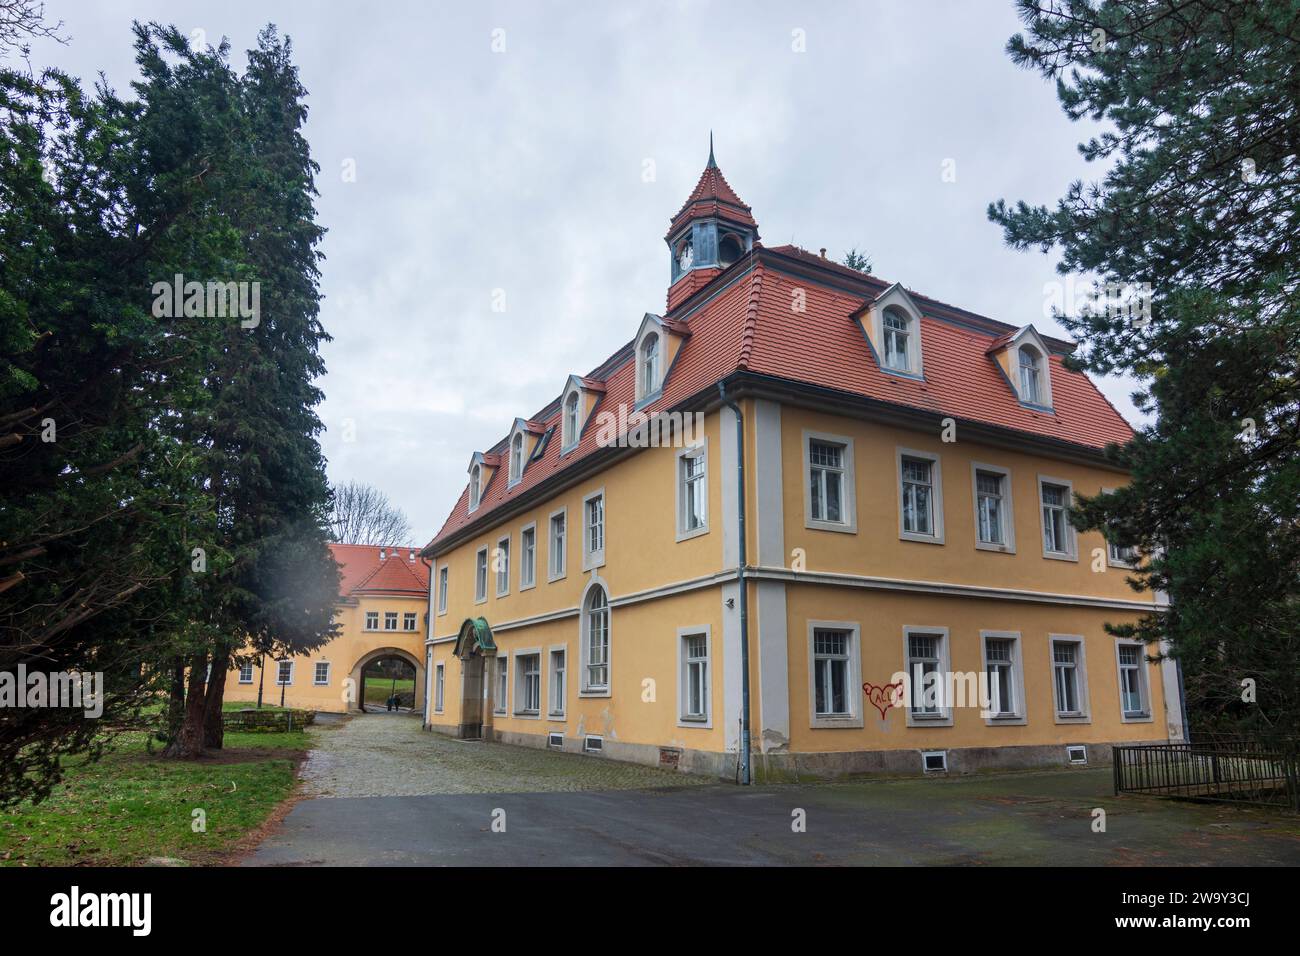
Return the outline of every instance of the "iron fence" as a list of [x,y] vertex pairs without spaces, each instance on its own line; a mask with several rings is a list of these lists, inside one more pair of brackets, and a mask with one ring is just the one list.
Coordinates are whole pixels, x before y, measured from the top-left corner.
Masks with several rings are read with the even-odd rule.
[[1189,799],[1246,803],[1300,811],[1300,761],[1295,741],[1254,741],[1246,738],[1215,735],[1189,743],[1117,745],[1113,748],[1114,791],[1116,795],[1123,793],[1151,794]]

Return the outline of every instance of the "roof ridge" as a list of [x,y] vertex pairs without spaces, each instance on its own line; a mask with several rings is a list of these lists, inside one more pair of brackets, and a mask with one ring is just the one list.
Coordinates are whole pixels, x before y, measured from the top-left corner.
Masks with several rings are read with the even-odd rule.
[[751,281],[745,321],[741,332],[741,347],[736,368],[743,370],[748,369],[757,327],[759,307],[762,291],[763,267],[760,261],[755,260]]

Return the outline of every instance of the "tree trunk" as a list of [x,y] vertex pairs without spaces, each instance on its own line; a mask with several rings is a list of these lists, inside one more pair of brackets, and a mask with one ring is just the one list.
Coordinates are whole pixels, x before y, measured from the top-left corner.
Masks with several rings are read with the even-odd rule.
[[205,688],[206,652],[193,655],[189,663],[188,689],[185,703],[184,718],[178,732],[168,743],[162,756],[174,758],[195,758],[203,753],[205,705],[206,699]]
[[168,741],[175,739],[184,717],[186,692],[184,658],[178,655],[175,659],[173,666],[173,674],[169,698],[166,727],[166,737]]
[[222,749],[224,732],[223,715],[224,690],[230,662],[230,650],[223,647],[214,652],[211,675],[207,686],[204,725],[204,747],[211,749]]

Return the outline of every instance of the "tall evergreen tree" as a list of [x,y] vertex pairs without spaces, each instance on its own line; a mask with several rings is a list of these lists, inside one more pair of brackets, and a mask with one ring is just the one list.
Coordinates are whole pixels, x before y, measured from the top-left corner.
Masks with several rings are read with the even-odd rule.
[[1182,665],[1195,726],[1293,735],[1300,731],[1300,307],[1300,71],[1300,4],[1292,0],[1103,0],[1020,1],[1025,30],[1007,45],[1013,61],[1054,80],[1066,115],[1103,121],[1108,129],[1079,147],[1086,159],[1107,165],[1097,183],[1073,183],[1054,209],[994,202],[988,212],[1015,248],[1059,249],[1061,273],[1090,273],[1112,287],[1149,287],[1148,307],[1098,307],[1060,320],[1082,341],[1075,365],[1105,373],[1120,370],[1138,375],[1145,387],[1134,399],[1155,421],[1111,456],[1132,472],[1132,483],[1117,493],[1083,499],[1073,519],[1149,556],[1149,562],[1131,576],[1136,588],[1167,592],[1172,607],[1114,632],[1139,634],[1156,654],[1164,640]]

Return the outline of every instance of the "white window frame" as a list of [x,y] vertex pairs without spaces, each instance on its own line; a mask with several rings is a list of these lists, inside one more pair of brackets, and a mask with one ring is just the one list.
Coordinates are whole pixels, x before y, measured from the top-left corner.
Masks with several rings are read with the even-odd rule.
[[494,556],[499,553],[504,560],[501,569],[492,571],[495,578],[495,596],[499,598],[508,596],[510,592],[511,542],[511,534],[507,533],[497,539],[494,550]]
[[[376,632],[381,630],[380,623],[380,614],[378,610],[367,610],[363,612],[363,630],[369,632]],[[371,622],[372,617],[374,622],[372,626]]]
[[[1009,468],[982,462],[971,461],[971,482],[975,539],[975,549],[999,553],[1016,554],[1016,549],[1014,513],[1012,490],[1012,476]],[[1004,540],[1002,544],[984,542],[980,539],[979,502],[980,496],[978,478],[980,472],[999,475],[1001,479],[1001,529]]]
[[490,564],[488,558],[488,549],[486,545],[476,550],[475,556],[475,589],[474,604],[485,604],[487,600],[488,578],[491,572]]
[[[675,458],[675,479],[676,541],[683,541],[709,533],[709,477],[707,436],[697,444],[685,447],[677,452]],[[697,529],[686,529],[686,509],[689,499],[686,490],[686,483],[684,472],[686,459],[698,459],[702,464],[702,473],[691,480],[700,482],[703,488],[703,503],[702,524]]]
[[[384,611],[382,617],[383,625],[382,629],[384,633],[398,633],[400,620],[398,611]],[[393,626],[389,627],[390,620]]]
[[[523,526],[520,530],[519,579],[518,590],[522,592],[536,587],[537,549],[537,526],[535,521]],[[526,559],[527,552],[524,546],[525,536],[530,533],[532,537],[531,560],[531,572],[525,580],[525,570],[529,568],[529,563]]]
[[[909,311],[895,304],[881,310],[881,351],[880,358],[882,368],[890,372],[915,375],[916,357],[916,348],[914,340],[917,334],[917,320]],[[889,341],[892,332],[899,332],[904,338],[904,366],[900,367],[889,363]],[[900,330],[892,330],[887,323],[891,313],[900,315],[904,322],[904,328]]]
[[[610,592],[604,581],[594,575],[584,590],[579,606],[579,672],[578,697],[583,698],[599,698],[612,696],[612,651],[613,647],[612,634],[612,608],[610,602]],[[604,591],[606,603],[606,652],[605,656],[606,682],[603,686],[588,685],[589,653],[589,637],[588,600],[593,590],[598,587]]]
[[445,664],[439,661],[434,668],[434,683],[433,712],[439,714],[443,713],[445,704]]
[[[547,526],[548,530],[548,583],[563,579],[567,576],[567,550],[570,537],[566,506],[551,512],[548,516]],[[555,549],[554,528],[554,519],[558,516],[562,517],[564,526],[563,544],[559,550]],[[557,552],[559,559],[558,571],[556,559]]]
[[471,514],[481,505],[483,486],[482,476],[483,472],[481,464],[473,464],[470,470],[469,496],[467,513]]
[[[331,674],[332,669],[329,661],[315,661],[313,667],[313,686],[329,686]],[[325,669],[325,679],[321,681],[319,671],[322,664]]]
[[[563,393],[560,410],[561,422],[561,454],[567,453],[576,447],[580,439],[583,422],[583,395],[581,389],[572,385]],[[571,395],[577,397],[574,405],[575,411],[571,428],[567,412]]]
[[493,702],[493,714],[503,716],[508,714],[510,686],[513,675],[513,667],[507,652],[499,651],[496,657],[492,677],[494,683],[494,693],[498,696]]
[[[1146,644],[1137,640],[1117,638],[1115,642],[1115,651],[1117,682],[1117,697],[1122,723],[1153,723],[1153,710],[1150,690],[1149,667],[1146,654]],[[1136,647],[1138,652],[1138,664],[1137,669],[1140,701],[1145,709],[1142,713],[1129,713],[1124,710],[1123,679],[1124,666],[1121,657],[1122,647]]]
[[[608,539],[608,509],[604,486],[585,495],[582,500],[582,570],[587,571],[602,567],[606,562],[606,554]],[[588,522],[589,514],[589,502],[597,498],[601,499],[601,548],[597,551],[590,549],[590,534],[591,526]]]
[[[1039,348],[1032,344],[1020,343],[1015,348],[1015,365],[1021,401],[1026,404],[1049,408],[1044,381],[1046,377],[1045,356]],[[1037,358],[1032,358],[1028,366],[1021,360],[1027,349]],[[1026,370],[1032,373],[1033,392],[1026,385]]]
[[[860,624],[854,621],[808,620],[807,625],[806,644],[809,726],[813,729],[863,728],[864,722],[861,688],[861,637]],[[844,715],[819,715],[816,711],[816,701],[815,632],[819,629],[848,631],[848,666],[846,698],[850,713]]]
[[[1086,641],[1082,635],[1074,634],[1048,634],[1048,650],[1049,678],[1052,689],[1053,711],[1055,724],[1091,724],[1091,714],[1086,653]],[[1054,647],[1057,642],[1073,643],[1077,646],[1075,663],[1076,689],[1079,698],[1080,712],[1062,714],[1056,681],[1056,665]]]
[[437,600],[437,616],[443,616],[447,614],[448,606],[449,578],[449,566],[444,564],[438,568],[437,587],[438,587]]
[[[941,456],[937,453],[897,446],[895,471],[899,536],[900,540],[941,545],[945,543]],[[930,465],[931,516],[932,534],[924,534],[905,530],[904,518],[904,489],[903,466],[905,458],[928,461]]]
[[936,636],[940,638],[938,654],[938,671],[942,678],[939,691],[941,696],[939,711],[934,715],[914,715],[910,694],[904,704],[905,722],[907,727],[953,727],[954,717],[953,701],[946,698],[950,690],[955,690],[955,684],[947,679],[952,672],[950,635],[947,627],[935,626],[905,625],[903,629],[903,651],[904,671],[909,678],[908,691],[912,692],[911,682],[914,676],[911,665],[910,639],[912,635]]
[[[250,662],[246,662],[239,665],[237,672],[237,679],[239,684],[253,684],[253,677],[254,665]],[[246,668],[248,673],[247,679],[244,676],[244,672]]]
[[[566,715],[569,684],[568,654],[566,645],[553,645],[547,648],[547,669],[546,673],[547,687],[547,696],[546,711],[548,719],[563,721]],[[556,654],[561,655],[564,686],[557,695],[555,661]]]
[[[712,652],[711,625],[681,627],[677,629],[677,723],[679,727],[710,729],[713,725],[712,693],[714,670],[714,660]],[[688,666],[690,662],[685,651],[687,637],[704,637],[705,649],[704,663],[705,673],[703,695],[704,712],[702,716],[686,716],[686,707],[688,699]]]
[[[526,465],[527,449],[527,436],[522,428],[516,427],[510,439],[508,450],[510,460],[508,474],[507,488],[514,488],[522,479]],[[518,448],[518,454],[516,454],[516,444]]]
[[[545,671],[542,660],[542,649],[538,647],[516,649],[511,655],[513,659],[511,664],[512,672],[510,679],[514,684],[513,692],[514,708],[511,712],[512,716],[521,719],[542,719],[544,703],[544,690],[543,683]],[[524,710],[521,702],[526,700],[523,669],[521,663],[521,658],[536,658],[537,702],[537,710]]]
[[[869,335],[879,369],[886,374],[915,379],[923,379],[924,369],[921,313],[900,283],[896,283],[883,291],[871,305],[868,319],[872,327]],[[908,370],[897,369],[886,364],[884,312],[895,307],[908,318]]]
[[[1040,537],[1042,554],[1045,559],[1078,562],[1078,548],[1077,533],[1068,518],[1068,511],[1073,505],[1073,483],[1068,480],[1041,474],[1037,474],[1038,500],[1038,507],[1040,523]],[[1065,515],[1063,517],[1063,526],[1068,551],[1062,552],[1049,551],[1046,544],[1046,529],[1047,525],[1045,513],[1046,506],[1043,495],[1044,487],[1048,484],[1064,487],[1066,491]]]
[[[287,660],[277,660],[274,686],[292,686],[294,682],[296,663],[292,658]],[[281,666],[286,663],[289,665],[289,677],[287,681],[281,679]]]
[[[1027,713],[1023,674],[1023,645],[1020,631],[980,630],[980,637],[982,673],[987,674],[989,669],[988,646],[989,640],[999,640],[1010,641],[1012,645],[1011,671],[1012,675],[1012,692],[1016,710],[1011,715],[994,715],[990,705],[990,713],[984,718],[987,726],[1022,725],[1027,724]],[[992,687],[990,683],[989,688],[991,693]]]
[[[417,632],[419,627],[418,612],[408,612],[402,612],[401,629],[403,633],[413,633]],[[407,627],[408,620],[411,626]]]
[[[805,429],[802,432],[802,456],[803,466],[801,478],[803,493],[805,528],[812,529],[857,534],[856,493],[856,476],[854,438],[847,436]],[[843,453],[841,501],[843,520],[838,522],[815,518],[813,514],[811,483],[811,445],[814,441],[829,444],[843,445]]]
[[[1126,561],[1117,554],[1117,546],[1107,539],[1106,541],[1107,561],[1108,567],[1129,570],[1136,568],[1140,562],[1140,557],[1134,547],[1133,551],[1134,561]],[[1116,489],[1102,486],[1101,491],[1104,495],[1113,493]]]
[[[661,395],[663,379],[663,364],[666,340],[662,330],[658,328],[652,328],[645,331],[637,343],[636,350],[636,399],[638,403],[644,403]],[[646,347],[652,337],[654,341],[654,352],[652,357],[647,356]]]

